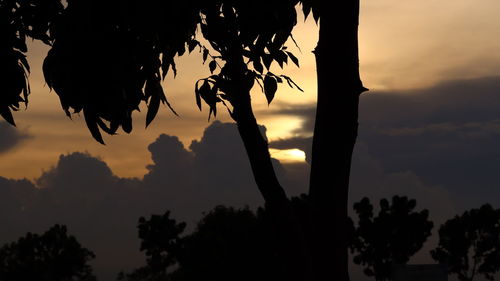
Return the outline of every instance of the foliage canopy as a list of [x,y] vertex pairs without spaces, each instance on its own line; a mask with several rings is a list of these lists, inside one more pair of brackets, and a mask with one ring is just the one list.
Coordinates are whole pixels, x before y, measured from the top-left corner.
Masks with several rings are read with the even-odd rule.
[[87,263],[95,257],[94,253],[81,246],[74,236],[68,235],[66,226],[62,225],[55,225],[41,235],[31,233],[27,233],[24,237],[19,238],[17,242],[13,242],[0,248],[0,280],[9,281],[24,281],[28,280],[51,281],[92,281],[96,280],[91,268]]
[[494,209],[490,204],[486,204],[477,209],[472,209],[445,222],[439,229],[439,244],[437,248],[431,251],[432,258],[440,263],[447,265],[451,273],[457,274],[458,278],[463,281],[471,281],[478,275],[482,275],[489,280],[494,280],[494,273],[500,270],[500,209]]
[[350,246],[351,250],[355,254],[353,258],[354,262],[365,267],[364,273],[369,276],[374,276],[376,280],[389,280],[391,275],[391,266],[394,264],[404,264],[408,262],[410,257],[420,250],[427,238],[430,236],[433,223],[428,220],[428,210],[423,210],[419,212],[413,210],[416,208],[416,201],[405,197],[393,196],[391,205],[387,199],[380,200],[380,209],[378,216],[374,217],[373,211],[373,207],[369,199],[365,197],[361,201],[354,204],[354,209],[358,216],[359,220],[358,225],[355,229],[353,239]]

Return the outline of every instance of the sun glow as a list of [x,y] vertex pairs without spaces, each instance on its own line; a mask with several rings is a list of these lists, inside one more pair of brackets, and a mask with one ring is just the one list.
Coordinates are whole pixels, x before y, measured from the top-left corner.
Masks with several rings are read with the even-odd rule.
[[270,153],[272,157],[277,159],[284,163],[305,162],[305,158],[306,158],[305,152],[299,149],[288,149],[284,150],[276,149],[270,149]]

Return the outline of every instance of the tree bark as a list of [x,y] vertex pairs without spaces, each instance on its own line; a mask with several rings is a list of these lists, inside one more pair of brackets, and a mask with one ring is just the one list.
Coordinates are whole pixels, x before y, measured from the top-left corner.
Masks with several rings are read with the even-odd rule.
[[359,0],[342,0],[340,1],[322,1],[318,44],[314,52],[317,66],[318,93],[316,119],[313,141],[310,183],[310,196],[312,208],[313,237],[312,250],[314,280],[327,280],[348,281],[348,236],[347,219],[349,179],[352,154],[357,136],[359,95],[365,90],[360,79],[359,71],[358,42]]

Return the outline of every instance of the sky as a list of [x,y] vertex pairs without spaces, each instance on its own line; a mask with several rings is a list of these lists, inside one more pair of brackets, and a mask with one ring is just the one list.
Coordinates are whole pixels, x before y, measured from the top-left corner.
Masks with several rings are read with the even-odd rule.
[[[216,120],[207,121],[207,107],[199,112],[195,105],[194,86],[196,80],[209,75],[208,67],[201,65],[201,55],[196,52],[178,60],[178,77],[168,76],[164,83],[166,92],[179,117],[163,108],[153,123],[146,129],[144,111],[134,114],[134,131],[129,135],[105,136],[105,147],[92,139],[81,116],[66,118],[55,93],[49,91],[43,80],[41,64],[48,49],[35,42],[29,45],[30,79],[32,91],[28,108],[15,114],[17,129],[0,121],[0,236],[0,244],[14,240],[28,231],[42,232],[55,223],[65,223],[81,242],[97,254],[94,264],[101,280],[111,280],[119,270],[134,268],[143,263],[135,227],[138,217],[171,210],[173,215],[192,227],[203,212],[218,204],[255,207],[262,203],[254,182],[237,132],[228,115],[222,109]],[[360,72],[364,85],[371,90],[361,96],[359,137],[353,158],[350,200],[351,204],[368,195],[373,202],[398,194],[417,199],[417,208],[428,208],[435,225],[434,234],[440,223],[468,209],[488,203],[500,208],[500,147],[500,18],[500,3],[496,0],[426,0],[416,1],[372,0],[362,2],[360,21]],[[269,106],[258,88],[252,94],[257,118],[268,138],[278,174],[289,195],[296,195],[307,191],[309,150],[314,120],[316,83],[313,50],[317,40],[317,27],[313,20],[301,18],[294,32],[300,51],[291,42],[288,47],[300,60],[300,69],[293,65],[272,71],[291,76],[305,92],[281,86],[273,103]],[[435,246],[437,239],[435,234],[415,258],[413,262],[429,262],[428,250]]]

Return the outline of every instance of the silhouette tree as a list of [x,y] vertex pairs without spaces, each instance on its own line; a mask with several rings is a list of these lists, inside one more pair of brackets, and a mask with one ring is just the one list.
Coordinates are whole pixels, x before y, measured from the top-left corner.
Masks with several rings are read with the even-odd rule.
[[24,281],[28,280],[49,281],[91,281],[96,279],[88,262],[95,257],[93,253],[87,249],[82,247],[75,237],[67,234],[66,226],[62,225],[55,225],[41,235],[28,233],[23,237],[19,238],[17,242],[13,242],[0,248],[0,280],[5,281]]
[[[153,280],[172,280],[176,281],[189,280],[276,280],[282,278],[286,273],[275,246],[276,236],[266,225],[270,222],[262,208],[256,214],[248,209],[236,209],[229,207],[217,206],[202,218],[193,232],[188,235],[180,236],[186,224],[177,222],[169,217],[169,211],[161,216],[153,215],[150,220],[139,219],[139,236],[141,240],[141,250],[146,252],[147,259],[145,266],[135,270],[130,274],[121,274],[120,280],[136,281]],[[155,255],[151,253],[159,253]]]
[[365,266],[364,273],[369,276],[374,276],[377,281],[389,280],[391,276],[391,266],[395,264],[406,264],[411,256],[420,250],[427,238],[430,236],[433,223],[428,220],[428,210],[423,210],[419,212],[414,211],[416,204],[415,200],[410,200],[406,197],[393,196],[391,205],[385,198],[380,201],[380,210],[377,217],[374,217],[373,211],[373,207],[369,199],[365,197],[361,201],[354,204],[354,209],[356,212],[359,220],[350,246],[352,253],[355,253],[353,260],[355,263]]
[[218,206],[211,211],[199,222],[195,231],[183,239],[183,250],[179,258],[179,268],[171,274],[172,279],[182,281],[207,279],[205,280],[277,280],[282,279],[289,280],[289,271],[285,270],[283,259],[278,254],[276,247],[276,234],[269,231],[269,221],[262,209],[256,214],[247,209],[236,209],[222,206]]
[[486,204],[477,209],[472,209],[445,222],[439,229],[439,243],[438,247],[431,251],[432,258],[442,264],[447,265],[450,273],[457,274],[458,279],[464,281],[471,281],[478,275],[482,275],[489,280],[494,280],[494,273],[500,269],[500,209],[494,209],[490,204]]
[[[154,119],[161,103],[167,104],[171,109],[160,83],[170,69],[176,74],[174,58],[199,47],[213,75],[198,81],[196,87],[196,103],[201,110],[202,99],[209,107],[209,116],[217,114],[217,104],[225,105],[236,122],[248,155],[257,185],[264,198],[275,228],[280,235],[279,243],[294,280],[349,280],[347,267],[348,257],[347,198],[351,157],[356,138],[359,95],[366,90],[360,81],[357,39],[359,0],[326,1],[312,0],[301,0],[304,15],[312,13],[317,23],[321,18],[318,44],[315,50],[318,78],[318,103],[314,135],[310,187],[310,239],[305,239],[305,233],[292,209],[290,202],[273,169],[266,140],[260,133],[252,109],[250,91],[256,82],[260,85],[269,103],[273,100],[278,84],[286,82],[289,86],[299,88],[288,76],[275,74],[269,70],[274,61],[281,67],[289,60],[298,65],[298,60],[284,45],[290,37],[296,21],[295,7],[300,0],[220,0],[148,1],[130,0],[124,1],[70,0],[62,13],[59,5],[49,13],[50,36],[45,40],[53,45],[44,62],[43,69],[47,85],[59,95],[62,106],[67,115],[82,111],[89,130],[96,140],[103,143],[101,130],[112,135],[121,127],[128,134],[132,129],[132,113],[142,101],[147,103],[146,126]],[[195,31],[198,24],[204,37],[217,54],[213,54],[196,40]],[[14,93],[18,96],[27,83],[16,74]],[[2,110],[2,117],[14,124],[10,111]],[[10,102],[6,105],[15,110],[18,104]],[[17,3],[17,0],[5,0],[1,3]],[[17,74],[21,68],[17,62]]]
[[148,221],[143,217],[140,218],[137,228],[141,242],[140,250],[146,253],[146,266],[139,268],[128,274],[121,272],[118,277],[118,280],[127,280],[131,281],[148,280],[155,281],[166,280],[170,280],[167,273],[170,268],[177,263],[177,259],[183,246],[183,241],[180,236],[187,225],[183,222],[179,223],[174,219],[170,219],[170,212],[168,211],[162,215],[152,215]]

